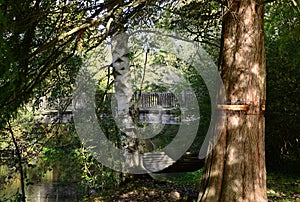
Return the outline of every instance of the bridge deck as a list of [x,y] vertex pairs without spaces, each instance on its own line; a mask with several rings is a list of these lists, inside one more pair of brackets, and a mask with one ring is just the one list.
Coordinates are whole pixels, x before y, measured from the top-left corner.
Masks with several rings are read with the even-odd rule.
[[[137,93],[133,95],[133,103],[139,103],[139,109],[138,116],[140,121],[144,123],[150,123],[173,124],[180,124],[180,117],[178,114],[179,105],[178,100],[174,94],[169,92],[142,92],[141,94],[137,94]],[[72,103],[72,98],[57,99],[54,104],[53,102],[49,104],[46,98],[40,98],[40,108],[37,118],[38,122],[47,124],[56,123],[67,123],[72,121],[73,117],[72,111],[71,107],[65,107]],[[183,105],[185,105],[180,107],[183,107],[187,106],[189,100],[192,95],[191,93],[183,93],[185,94],[180,94],[180,98]],[[79,99],[76,103],[75,108],[81,109],[85,107],[84,101]],[[67,110],[57,110],[65,108]],[[112,96],[112,94],[109,95]]]
[[[180,124],[180,117],[174,113],[174,109],[141,109],[139,112],[139,119],[142,123],[169,124]],[[41,123],[47,124],[56,123],[67,123],[72,122],[73,117],[73,113],[72,110],[68,110],[61,112],[58,110],[51,109],[53,110],[45,111],[41,111],[36,117],[37,121]]]

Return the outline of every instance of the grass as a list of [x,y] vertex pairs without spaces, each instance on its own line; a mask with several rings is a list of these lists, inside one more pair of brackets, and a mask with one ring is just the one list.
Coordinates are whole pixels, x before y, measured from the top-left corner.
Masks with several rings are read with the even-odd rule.
[[[170,200],[170,196],[173,194],[180,194],[180,201],[196,201],[199,190],[201,176],[204,170],[200,169],[199,171],[187,173],[159,174],[151,175],[154,180],[150,178],[131,181],[114,190],[106,190],[102,192],[96,197],[92,199],[90,198],[84,201],[131,201],[134,199],[139,199],[139,201],[159,201]],[[300,202],[300,176],[280,173],[268,173],[267,178],[268,197],[268,201],[273,202],[273,201],[280,202]],[[111,200],[112,196],[113,196],[115,200]]]
[[269,201],[286,202],[293,202],[295,201],[300,202],[300,176],[298,175],[287,174],[279,173],[270,173],[267,175],[267,179],[268,197]]

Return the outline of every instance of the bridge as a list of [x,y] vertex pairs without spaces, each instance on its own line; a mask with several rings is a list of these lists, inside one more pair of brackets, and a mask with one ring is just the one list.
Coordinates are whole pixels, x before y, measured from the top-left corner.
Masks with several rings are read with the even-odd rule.
[[[139,110],[135,114],[137,113],[139,121],[143,123],[149,123],[172,124],[180,124],[180,112],[179,107],[189,107],[189,101],[193,95],[192,93],[188,92],[180,94],[176,96],[170,92],[143,92],[141,93],[135,93],[132,98],[132,103],[137,103],[138,107],[135,107]],[[41,97],[39,101],[39,109],[36,116],[37,122],[45,124],[63,123],[67,123],[72,122],[73,117],[72,108],[73,110],[72,102],[72,98],[63,98],[57,99],[51,102],[45,97]],[[84,102],[78,102],[82,106],[76,106],[75,109],[80,107],[84,107]],[[110,94],[111,97],[114,94]],[[180,105],[178,99],[180,99]]]
[[[180,109],[191,107],[189,101],[193,98],[194,94],[192,93],[183,93],[176,96],[170,92],[143,92],[134,94],[132,98],[132,103],[137,103],[138,115],[139,121],[143,123],[177,124],[180,124],[181,120],[180,115]],[[188,172],[194,172],[204,166],[204,160],[198,159],[198,153],[185,153],[179,160],[175,161],[162,152],[155,152],[153,153],[144,153],[145,157],[143,163],[146,169],[152,172],[159,173]],[[55,102],[49,103],[47,99],[46,97],[40,98],[40,105],[38,113],[38,121],[43,124],[64,123],[72,122],[73,118],[72,108],[84,108],[85,103],[82,99],[76,102],[77,106],[72,106],[72,98],[57,99]],[[158,167],[164,168],[161,171]],[[167,162],[165,158],[169,159]],[[113,97],[113,94],[109,95]]]

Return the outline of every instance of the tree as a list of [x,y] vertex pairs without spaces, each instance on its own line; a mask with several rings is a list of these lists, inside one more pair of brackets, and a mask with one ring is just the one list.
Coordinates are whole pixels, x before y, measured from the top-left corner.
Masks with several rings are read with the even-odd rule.
[[[147,27],[158,21],[160,16],[165,17],[165,28],[171,29],[178,21],[172,19],[173,24],[168,24],[171,14],[176,14],[184,19],[199,15],[199,13],[186,12],[196,8],[203,8],[205,1],[189,2],[182,13],[177,9],[172,10],[179,1],[149,1],[145,0],[125,1],[119,0],[100,3],[91,0],[83,1],[38,1],[15,2],[9,0],[1,2],[0,18],[1,48],[0,91],[0,127],[7,122],[20,105],[26,103],[39,87],[47,86],[50,90],[47,80],[53,72],[62,70],[67,61],[75,56],[78,51],[87,52],[98,46],[107,37],[136,26]],[[221,2],[223,7],[223,25],[220,64],[220,70],[226,89],[227,104],[245,104],[250,108],[246,111],[227,111],[223,130],[217,145],[207,158],[206,169],[202,184],[202,190],[199,196],[199,201],[231,201],[235,200],[254,201],[266,201],[264,142],[264,124],[263,109],[266,98],[265,87],[265,65],[263,27],[264,1],[258,0],[222,0],[209,5],[213,8]],[[188,26],[187,33],[194,34],[195,40],[206,41],[217,46],[216,33],[214,37],[198,34],[205,29],[205,33],[212,33],[210,28],[215,22],[202,26]],[[211,9],[203,9],[204,13],[200,19],[206,19],[210,22],[212,16],[220,16],[221,12],[217,10],[211,15],[206,15]],[[187,20],[182,24],[181,30],[191,23]],[[161,10],[167,7],[165,16]],[[168,8],[167,3],[172,3]]]
[[300,126],[300,118],[299,114],[300,110],[299,102],[300,104],[300,85],[299,81],[300,77],[300,60],[299,56],[300,52],[299,46],[300,38],[300,17],[299,19],[300,8],[295,1],[286,1],[282,2],[275,2],[266,6],[265,25],[266,47],[267,67],[267,97],[266,120],[266,156],[267,170],[290,170],[297,171],[300,158],[300,142],[298,142]]
[[[4,127],[21,116],[18,109],[27,104],[32,100],[38,100],[39,96],[49,95],[54,99],[63,96],[69,96],[76,77],[76,74],[81,64],[81,59],[78,52],[87,52],[100,44],[107,36],[120,30],[119,26],[123,29],[124,21],[132,17],[132,15],[145,5],[146,0],[138,0],[133,2],[123,1],[105,1],[101,3],[93,0],[81,1],[22,1],[16,2],[9,0],[0,1],[0,54],[1,58],[0,67],[0,131],[10,128],[11,141],[15,144],[16,150],[23,145],[30,144],[29,135],[22,127],[20,134],[24,134],[25,138],[16,138],[14,127]],[[22,151],[17,151],[20,174],[23,175],[22,166],[27,162]],[[26,176],[21,178],[23,194],[22,199],[25,200],[24,187],[24,180]],[[0,137],[6,140],[5,131]]]
[[229,0],[223,2],[224,14],[222,28],[222,42],[219,68],[225,88],[226,98],[226,106],[243,103],[249,107],[246,111],[226,111],[226,119],[221,123],[222,129],[219,140],[211,153],[209,153],[206,160],[205,171],[202,181],[198,201],[267,201],[266,188],[266,173],[265,162],[264,135],[265,122],[263,112],[264,103],[266,99],[266,73],[264,39],[264,8],[263,1],[255,0]]
[[86,52],[100,45],[106,37],[123,29],[127,22],[149,2],[146,0],[137,0],[132,2],[117,0],[119,1],[104,1],[100,3],[96,1],[89,0],[85,1],[36,1],[16,2],[9,0],[0,2],[0,32],[1,36],[0,43],[1,66],[0,73],[0,128],[15,114],[20,106],[28,102],[32,95],[35,94],[37,89],[41,89],[45,90],[51,89],[46,81],[52,73],[63,69],[65,63],[76,55],[79,51]]

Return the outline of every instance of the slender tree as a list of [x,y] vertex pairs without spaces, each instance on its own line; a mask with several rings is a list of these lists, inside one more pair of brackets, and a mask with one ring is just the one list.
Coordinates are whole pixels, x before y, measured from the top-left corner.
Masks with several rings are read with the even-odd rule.
[[[113,38],[113,48],[112,52],[113,58],[114,78],[115,96],[117,104],[117,112],[116,114],[120,129],[127,134],[122,136],[122,140],[125,148],[127,148],[124,156],[131,159],[126,159],[131,167],[139,166],[139,154],[137,150],[137,145],[138,145],[135,127],[134,123],[129,111],[133,94],[131,80],[131,74],[129,65],[128,48],[128,34],[122,34]],[[126,155],[128,151],[134,153],[131,155]],[[122,171],[126,171],[127,167],[124,167]]]
[[[258,0],[228,0],[222,2],[224,11],[222,30],[222,43],[219,67],[224,85],[227,100],[222,110],[226,110],[226,117],[221,125],[223,126],[221,134],[216,146],[208,155],[206,159],[205,173],[203,177],[198,201],[267,201],[266,186],[265,151],[264,145],[265,127],[265,121],[263,113],[264,104],[266,97],[266,72],[263,23],[264,17],[264,6],[262,1]],[[233,111],[231,105],[236,105],[241,104],[247,107],[238,111]]]
[[124,1],[120,0],[99,2],[90,0],[82,1],[28,1],[16,2],[9,0],[0,2],[0,55],[2,59],[0,62],[0,128],[3,127],[10,118],[12,114],[16,114],[18,108],[29,101],[39,88],[46,92],[50,85],[47,81],[53,72],[59,71],[63,73],[64,66],[70,59],[75,58],[78,50],[85,53],[100,45],[107,36],[120,31],[136,13],[146,6],[147,0]]

